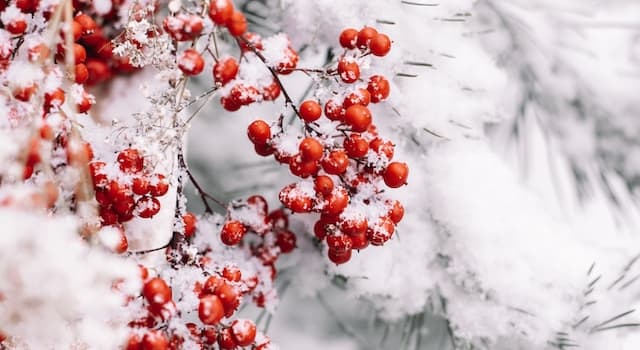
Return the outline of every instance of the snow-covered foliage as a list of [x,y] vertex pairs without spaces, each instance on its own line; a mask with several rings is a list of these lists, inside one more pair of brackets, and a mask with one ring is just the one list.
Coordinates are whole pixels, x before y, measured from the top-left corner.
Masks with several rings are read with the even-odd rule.
[[43,1],[0,2],[0,227],[0,349],[228,349],[243,347],[259,350],[281,348],[332,349],[635,349],[640,345],[637,282],[640,273],[640,216],[637,186],[640,173],[637,118],[640,111],[640,4],[629,0],[509,0],[397,1],[379,0]]

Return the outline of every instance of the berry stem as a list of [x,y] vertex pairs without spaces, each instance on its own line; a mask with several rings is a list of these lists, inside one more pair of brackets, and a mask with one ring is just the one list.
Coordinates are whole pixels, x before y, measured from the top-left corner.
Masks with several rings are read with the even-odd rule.
[[171,241],[166,244],[162,246],[155,248],[145,250],[137,251],[133,251],[129,252],[129,255],[142,255],[158,251],[168,248],[171,244]]
[[181,162],[182,162],[181,166],[183,166],[189,178],[191,183],[193,184],[202,200],[205,207],[205,212],[209,214],[213,214],[213,210],[209,204],[207,199],[211,199],[214,203],[218,204],[221,208],[226,209],[227,205],[213,196],[208,193],[202,188],[193,175],[184,162],[184,157],[181,157]]

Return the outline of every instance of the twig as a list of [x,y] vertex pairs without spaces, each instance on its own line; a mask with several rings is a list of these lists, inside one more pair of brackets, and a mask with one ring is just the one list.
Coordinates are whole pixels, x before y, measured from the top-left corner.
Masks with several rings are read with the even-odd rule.
[[205,191],[203,189],[196,180],[191,171],[187,168],[185,163],[185,170],[189,178],[191,183],[193,184],[202,200],[205,207],[205,212],[209,214],[214,213],[207,200],[207,198],[212,200],[221,207],[225,209],[227,208],[227,205],[213,196],[209,194]]

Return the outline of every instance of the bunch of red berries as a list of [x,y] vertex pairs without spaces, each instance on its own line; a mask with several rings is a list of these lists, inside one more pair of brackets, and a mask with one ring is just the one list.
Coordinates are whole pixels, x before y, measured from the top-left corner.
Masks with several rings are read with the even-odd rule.
[[163,174],[153,174],[145,171],[144,157],[137,149],[127,148],[117,155],[118,168],[110,167],[104,161],[94,161],[89,164],[102,224],[106,226],[129,221],[135,216],[143,218],[150,218],[156,215],[160,209],[160,201],[156,198],[165,195],[170,187],[168,181]]
[[[379,136],[368,104],[381,102],[389,96],[390,84],[384,76],[374,74],[362,82],[359,60],[370,53],[381,57],[389,52],[391,43],[388,37],[369,27],[359,30],[347,29],[340,35],[340,43],[347,49],[337,62],[337,68],[328,70],[327,75],[338,74],[343,82],[334,87],[333,95],[343,98],[332,97],[324,102],[324,110],[317,100],[305,100],[296,111],[304,127],[304,136],[291,136],[279,125],[273,128],[263,120],[253,121],[248,128],[248,137],[253,143],[258,154],[264,156],[273,155],[278,162],[288,165],[292,174],[306,180],[284,187],[280,193],[280,199],[285,206],[296,213],[316,212],[322,214],[314,229],[317,239],[327,240],[329,259],[338,264],[345,263],[350,259],[352,249],[362,249],[370,245],[382,245],[392,237],[396,225],[402,218],[404,211],[401,203],[386,197],[382,184],[394,189],[406,184],[409,170],[405,163],[392,161],[394,154],[394,143]],[[334,128],[335,133],[320,131],[319,123],[323,113]],[[292,152],[291,142],[297,145],[296,152]]]
[[[128,57],[114,55],[111,39],[117,33],[109,27],[118,20],[120,2],[114,1],[110,13],[103,15],[91,14],[90,2],[74,1],[73,6],[74,17],[69,26],[64,26],[60,33],[54,55],[56,63],[65,63],[67,51],[72,53],[74,65],[73,73],[77,84],[94,85],[109,79],[116,73],[127,73],[136,69],[129,62]],[[0,67],[5,70],[12,62],[15,54],[20,54],[19,49],[23,44],[26,48],[27,61],[37,64],[42,64],[52,52],[43,35],[34,35],[38,29],[27,24],[36,20],[35,14],[40,10],[47,21],[57,9],[57,5],[45,4],[37,0],[28,1],[17,1],[10,5],[5,1],[0,2],[1,19],[4,27],[11,39],[24,37],[26,40],[7,40],[0,52]],[[87,112],[95,102],[93,96],[80,87],[73,87],[68,92],[59,87],[45,86],[34,80],[22,82],[12,87],[14,97],[21,101],[28,102],[37,90],[42,90],[45,96],[44,107],[45,113],[50,111],[52,107],[60,107],[65,101],[66,95],[71,95],[79,113]],[[66,36],[72,36],[73,46],[67,49]],[[2,42],[5,31],[0,36]],[[109,37],[105,32],[112,32]],[[101,25],[96,22],[97,18]]]
[[[195,265],[189,266],[200,275],[210,276],[203,280],[192,281],[188,277],[177,275],[167,278],[157,276],[152,278],[148,270],[141,266],[141,274],[143,286],[139,297],[130,297],[129,302],[141,303],[143,311],[135,320],[128,323],[132,333],[128,341],[126,350],[169,349],[180,349],[186,346],[202,349],[214,349],[217,343],[218,349],[234,349],[251,346],[255,350],[269,350],[270,339],[257,331],[255,323],[244,319],[232,319],[245,296],[256,292],[261,281],[258,274],[248,274],[246,277],[238,267],[232,264],[219,265],[209,254],[211,249],[207,248],[202,254]],[[185,330],[171,321],[176,318],[195,320],[184,323]]]
[[[240,62],[243,58],[250,62],[260,59],[266,61],[262,53],[267,45],[258,34],[247,32],[246,19],[242,13],[234,9],[232,1],[212,1],[209,10],[209,15],[214,24],[226,28],[231,35],[236,38],[242,55],[240,61],[230,56],[220,57],[214,57],[213,76],[216,85],[222,88],[220,102],[227,111],[234,111],[256,102],[265,101],[271,101],[277,99],[281,92],[281,87],[275,79],[255,79],[255,75],[248,80],[238,76],[241,69]],[[200,35],[203,29],[203,20],[200,16],[189,14],[176,14],[164,18],[163,27],[172,38],[177,41],[187,41],[196,40]],[[279,74],[289,74],[295,69],[299,58],[296,52],[287,40],[287,45],[278,52],[270,53],[268,68]],[[177,58],[178,67],[187,76],[199,75],[205,69],[205,62],[202,54],[192,47],[181,52]]]
[[[268,204],[262,196],[255,195],[250,197],[245,201],[235,201],[228,208],[225,221],[221,229],[220,238],[223,243],[230,246],[243,244],[243,239],[247,233],[255,233],[248,243],[251,254],[264,266],[271,270],[271,280],[275,279],[277,271],[275,265],[280,254],[286,254],[292,252],[296,246],[296,235],[288,229],[288,215],[281,209],[277,209],[271,212],[268,211]],[[265,295],[257,294],[254,299],[258,306],[263,307]]]

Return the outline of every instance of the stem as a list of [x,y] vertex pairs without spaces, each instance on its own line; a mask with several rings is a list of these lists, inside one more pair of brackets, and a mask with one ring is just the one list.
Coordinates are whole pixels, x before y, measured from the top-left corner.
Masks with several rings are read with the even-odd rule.
[[221,208],[226,209],[227,205],[213,196],[208,193],[204,191],[190,171],[185,165],[186,172],[189,177],[190,181],[195,187],[205,206],[205,212],[206,212],[212,215],[213,211],[208,202],[206,198],[210,199],[220,206]]
[[138,251],[133,251],[129,252],[129,255],[142,255],[157,251],[162,250],[168,248],[171,244],[171,240],[170,242],[160,247],[150,249],[146,250]]

